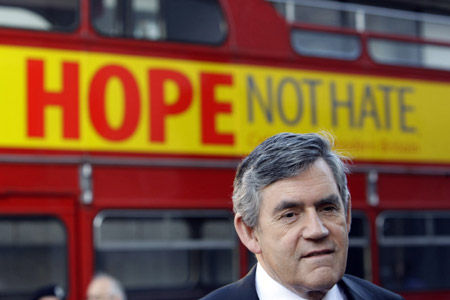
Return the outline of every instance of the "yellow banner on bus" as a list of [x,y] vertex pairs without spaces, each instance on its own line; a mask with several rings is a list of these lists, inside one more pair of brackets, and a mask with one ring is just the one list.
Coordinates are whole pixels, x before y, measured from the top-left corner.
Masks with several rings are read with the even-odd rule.
[[241,156],[246,154],[265,138],[279,132],[314,132],[325,130],[332,132],[337,138],[338,148],[347,151],[356,160],[450,163],[450,135],[446,130],[450,128],[449,107],[450,84],[440,82],[403,79],[236,64],[217,63],[77,51],[55,50],[39,48],[0,46],[1,69],[0,74],[1,107],[0,112],[0,147],[6,148],[128,152],[133,153],[156,153]]

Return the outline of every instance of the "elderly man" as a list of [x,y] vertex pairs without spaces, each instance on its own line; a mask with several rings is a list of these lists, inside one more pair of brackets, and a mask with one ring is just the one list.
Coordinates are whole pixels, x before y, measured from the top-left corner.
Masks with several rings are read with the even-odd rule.
[[235,228],[240,239],[247,248],[257,256],[258,264],[248,275],[239,281],[217,290],[206,296],[202,300],[275,300],[315,299],[338,300],[404,299],[400,296],[363,280],[349,275],[344,275],[347,259],[348,241],[351,219],[350,195],[347,186],[346,167],[338,155],[332,151],[330,140],[320,134],[301,134],[281,133],[266,140],[257,147],[239,166],[234,183],[233,203],[235,214]]
[[98,273],[100,274],[95,275],[91,281],[87,289],[87,293],[86,300],[127,300],[126,295],[122,285],[118,280],[111,276],[107,274],[103,273]]

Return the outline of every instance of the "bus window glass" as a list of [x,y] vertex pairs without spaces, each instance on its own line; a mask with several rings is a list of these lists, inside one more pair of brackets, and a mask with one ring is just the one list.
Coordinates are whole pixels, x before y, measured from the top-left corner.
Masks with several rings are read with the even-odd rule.
[[346,273],[351,274],[357,276],[361,278],[365,278],[370,280],[370,274],[371,270],[370,265],[370,237],[369,226],[368,221],[364,213],[360,211],[352,211],[352,219],[351,230],[349,236],[349,242],[348,259],[347,264]]
[[343,10],[340,6],[338,2],[324,2],[320,1],[282,0],[266,0],[272,3],[277,12],[290,22],[304,23],[327,26],[341,28],[356,28],[356,19],[354,11]]
[[311,7],[300,5],[295,5],[295,22],[302,22],[312,24],[322,25],[334,27],[349,28],[355,28],[355,16],[354,12],[350,12],[327,8],[325,7]]
[[450,35],[447,33],[450,32],[450,18],[446,17],[448,18],[442,18],[443,23],[438,23],[431,21],[425,21],[422,23],[421,30],[421,36],[427,39],[443,41],[448,42],[450,42]]
[[383,230],[385,236],[393,237],[398,236],[426,236],[426,220],[423,218],[419,218],[405,217],[403,218],[387,218],[384,222]]
[[450,288],[450,276],[448,272],[450,265],[450,232],[443,232],[438,226],[447,223],[450,218],[450,212],[419,211],[421,212],[384,212],[377,219],[380,260],[380,277],[382,285],[389,289],[401,291],[419,291],[445,289]]
[[450,46],[441,46],[425,44],[419,44],[407,42],[403,42],[392,40],[376,38],[371,38],[369,41],[369,54],[376,62],[391,65],[398,65],[439,69],[450,70]]
[[[370,57],[376,62],[382,64],[446,70],[450,70],[450,46],[433,44],[433,42],[450,42],[450,37],[447,33],[450,29],[450,17],[443,15],[420,13],[395,9],[335,1],[283,0],[267,0],[272,4],[279,14],[285,18],[288,23],[298,24],[291,32],[291,43],[294,49],[298,54],[306,56],[327,57],[348,60],[355,60],[360,57],[362,49],[359,34],[365,32],[390,35],[389,39],[385,38],[369,38],[367,47]],[[298,30],[303,24],[320,25],[315,31]],[[335,33],[336,29],[341,30],[355,29],[355,36],[345,33]],[[401,38],[420,38],[420,42],[406,42]]]
[[[232,213],[220,211],[191,212],[187,211],[149,211],[145,212],[127,211],[105,211],[98,215],[94,222],[95,245],[96,255],[96,270],[107,272],[119,278],[126,288],[130,300],[138,298],[143,295],[153,295],[153,299],[158,299],[158,293],[162,288],[166,292],[171,291],[186,292],[193,299],[202,295],[213,289],[237,279],[238,275],[237,265],[238,261],[238,244],[234,231]],[[179,294],[174,293],[173,299],[179,299]]]
[[422,63],[424,67],[429,68],[437,69],[450,70],[450,46],[425,45],[421,45],[423,62]]
[[396,65],[413,66],[418,67],[421,65],[420,60],[420,46],[416,44],[391,40],[379,39],[373,38],[369,40],[369,53],[372,58],[377,62],[385,64]]
[[34,0],[0,0],[0,26],[5,27],[24,29],[51,31],[73,31],[77,27],[79,16],[79,0],[49,1],[42,0],[38,1]]
[[204,0],[133,0],[129,1],[121,0],[91,0],[92,20],[94,27],[100,34],[112,37],[123,37],[139,39],[185,42],[207,44],[219,44],[224,40],[226,33],[225,20],[218,1]]
[[355,60],[360,56],[361,50],[361,45],[358,36],[342,34],[294,29],[291,32],[291,43],[294,49],[298,54],[306,56],[326,57],[331,58],[347,60]]
[[438,236],[449,237],[450,235],[450,218],[448,218],[438,217],[434,219],[434,224],[435,234]]
[[50,284],[58,284],[67,290],[67,240],[65,228],[61,222],[53,218],[9,217],[2,216],[0,220],[0,299],[28,300],[36,290]]
[[370,14],[370,12],[365,15],[365,26],[367,31],[371,32],[402,35],[405,36],[419,36],[420,24],[417,20],[412,19],[408,19],[397,17],[380,15]]
[[[297,54],[306,56],[321,57],[348,60],[355,60],[361,55],[361,43],[359,38],[355,35],[316,31],[292,29],[291,34],[291,44]],[[345,11],[318,3],[317,5],[310,2],[304,4],[300,1],[296,2],[292,1],[280,1],[270,0],[277,12],[290,22],[295,23],[305,23],[331,27],[334,28],[349,28],[354,29],[356,26],[356,21],[355,13],[350,11]]]

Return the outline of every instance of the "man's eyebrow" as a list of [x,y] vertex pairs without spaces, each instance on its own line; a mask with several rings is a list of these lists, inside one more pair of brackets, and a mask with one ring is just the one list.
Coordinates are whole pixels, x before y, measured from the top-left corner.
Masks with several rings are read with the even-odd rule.
[[[305,205],[301,202],[290,200],[283,200],[272,210],[274,215],[284,210],[294,208],[301,208]],[[341,206],[341,201],[339,196],[335,194],[332,194],[328,196],[319,200],[315,205],[316,207],[333,204],[334,205]]]
[[300,208],[304,206],[304,204],[296,201],[286,200],[282,200],[273,210],[273,214],[276,214],[280,212],[281,211],[292,208],[296,208],[300,207]]
[[340,206],[341,205],[341,201],[339,196],[335,194],[332,194],[320,200],[316,203],[316,207],[319,206],[327,205],[328,204],[332,204]]

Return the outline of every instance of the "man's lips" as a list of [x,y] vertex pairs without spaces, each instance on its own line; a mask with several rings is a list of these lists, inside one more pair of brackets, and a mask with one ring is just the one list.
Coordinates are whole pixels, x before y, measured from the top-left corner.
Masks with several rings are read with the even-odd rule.
[[319,256],[326,255],[330,254],[334,252],[334,250],[330,249],[324,249],[320,250],[314,251],[309,252],[302,256],[302,258],[307,258]]

